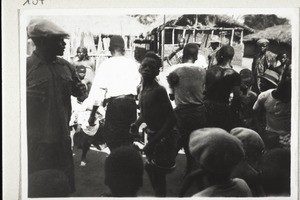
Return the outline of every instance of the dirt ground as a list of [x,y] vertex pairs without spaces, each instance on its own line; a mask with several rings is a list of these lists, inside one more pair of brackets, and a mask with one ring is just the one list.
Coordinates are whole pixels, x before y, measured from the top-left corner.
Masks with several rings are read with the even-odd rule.
[[[104,164],[107,154],[108,153],[98,151],[97,149],[93,148],[88,152],[87,159],[87,166],[80,167],[80,162],[81,150],[75,147],[73,151],[74,153],[75,174],[76,188],[76,192],[72,194],[72,197],[99,197],[103,193],[109,191],[108,187],[104,183]],[[184,173],[185,163],[186,162],[184,153],[177,156],[176,162],[177,168],[171,173],[167,175],[167,197],[177,197],[184,177]],[[143,181],[143,186],[141,187],[138,195],[148,197],[146,196],[153,197],[154,193],[146,172],[144,172]],[[234,66],[234,68],[238,73],[241,69],[246,68],[251,69],[251,64],[253,59],[247,58],[243,58],[243,66]],[[186,196],[191,196],[198,191],[193,187],[187,192]],[[161,79],[164,78],[166,70],[160,73]]]
[[[80,162],[81,150],[75,147],[73,151],[74,153],[75,174],[76,192],[71,195],[73,197],[99,197],[103,193],[109,191],[108,187],[104,183],[104,166],[105,160],[108,154],[104,152],[99,151],[92,147],[87,156],[87,165],[83,167],[80,166]],[[185,155],[180,153],[177,157],[176,162],[177,167],[173,172],[167,175],[167,197],[177,197],[179,192],[184,175],[185,161]],[[140,189],[138,196],[147,197],[154,197],[154,192],[150,183],[148,176],[146,172],[144,172],[143,181],[143,185]],[[196,188],[191,188],[185,196],[192,196],[192,194],[197,193]]]

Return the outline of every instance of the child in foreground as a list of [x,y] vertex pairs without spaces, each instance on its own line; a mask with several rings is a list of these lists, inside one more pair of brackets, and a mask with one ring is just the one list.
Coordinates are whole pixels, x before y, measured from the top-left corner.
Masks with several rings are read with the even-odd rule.
[[143,80],[139,97],[139,101],[141,112],[140,117],[131,126],[131,132],[133,133],[137,131],[142,122],[147,123],[147,128],[146,132],[148,137],[148,142],[143,150],[146,155],[147,159],[145,166],[145,169],[149,175],[152,186],[155,192],[156,197],[166,197],[166,174],[172,170],[175,166],[176,148],[175,134],[173,130],[175,123],[175,116],[165,88],[157,83],[156,78],[159,73],[159,70],[162,65],[161,59],[153,52],[148,52],[142,62],[140,70]]
[[126,146],[122,146],[115,149],[107,158],[105,162],[105,183],[110,189],[110,194],[102,194],[103,197],[136,197],[139,189],[143,183],[143,173],[144,169],[143,162],[142,158],[138,151],[131,147]]

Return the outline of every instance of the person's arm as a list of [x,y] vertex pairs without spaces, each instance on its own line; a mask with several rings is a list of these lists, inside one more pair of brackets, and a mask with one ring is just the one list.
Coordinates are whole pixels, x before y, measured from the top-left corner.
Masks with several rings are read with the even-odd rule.
[[143,150],[146,154],[152,151],[152,150],[155,146],[165,135],[171,131],[174,126],[176,122],[176,120],[174,112],[171,104],[167,95],[167,93],[165,89],[163,91],[159,91],[161,96],[162,106],[164,108],[165,108],[164,112],[167,112],[167,115],[163,125],[161,128],[155,135],[147,144],[144,148]]
[[90,126],[93,126],[96,118],[95,117],[97,111],[100,106],[103,106],[103,102],[105,98],[107,91],[107,90],[103,84],[102,85],[103,79],[102,81],[103,77],[102,77],[104,73],[103,71],[99,70],[96,74],[92,85],[90,90],[88,98],[88,102],[92,105],[92,110],[90,116],[88,120]]
[[254,120],[254,125],[256,130],[259,134],[263,133],[265,126],[264,128],[263,117],[265,113],[264,110],[264,104],[266,97],[265,98],[265,93],[261,93],[258,97],[255,103],[254,104],[253,108]]
[[174,70],[173,72],[172,72],[167,76],[167,80],[169,87],[169,96],[170,100],[174,101],[175,99],[174,88],[177,84],[178,86],[179,81],[179,77]]
[[167,58],[167,59],[171,60],[180,50],[180,48],[177,49],[170,54]]
[[234,86],[232,90],[233,96],[232,103],[232,107],[235,112],[239,112],[240,110],[241,101],[240,100],[240,91],[241,79],[239,74],[235,72],[232,74],[233,78]]
[[143,117],[141,116],[143,115],[140,115],[135,122],[130,125],[130,131],[129,129],[130,134],[136,135],[137,133],[138,135],[138,131],[140,126],[144,121]]

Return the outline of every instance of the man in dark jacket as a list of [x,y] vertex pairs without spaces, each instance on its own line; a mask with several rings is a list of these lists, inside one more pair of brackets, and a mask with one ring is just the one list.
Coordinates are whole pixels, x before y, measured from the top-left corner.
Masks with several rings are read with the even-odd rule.
[[71,112],[71,95],[78,97],[85,93],[85,87],[80,81],[76,74],[75,69],[69,62],[56,56],[62,56],[66,45],[64,38],[69,37],[67,33],[59,27],[51,22],[46,20],[32,20],[29,24],[27,28],[28,37],[34,42],[36,49],[27,60],[26,83],[27,89],[27,128],[28,150],[28,170],[29,174],[40,170],[51,169],[58,169],[64,171],[69,181],[71,192],[75,192],[74,175],[74,170],[69,127],[69,123]]

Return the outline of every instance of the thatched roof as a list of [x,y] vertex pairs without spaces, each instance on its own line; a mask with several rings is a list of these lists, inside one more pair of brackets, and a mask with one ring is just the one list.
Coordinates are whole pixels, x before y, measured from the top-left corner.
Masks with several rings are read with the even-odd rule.
[[72,33],[76,32],[91,33],[94,35],[104,34],[109,35],[117,34],[122,35],[132,35],[137,36],[143,33],[145,35],[149,31],[149,27],[138,22],[135,18],[125,15],[91,15],[81,16],[35,16],[31,18],[42,18],[47,19],[52,21],[66,30],[67,32]]
[[271,27],[270,27],[264,30],[256,32],[256,33],[245,36],[244,40],[255,40],[255,41],[259,39],[264,38],[269,40],[273,40],[281,43],[285,43],[291,45],[292,40],[291,25],[279,25]]
[[[232,28],[243,28],[245,32],[245,34],[253,33],[254,31],[255,30],[243,24],[229,16],[225,15],[211,15],[203,14],[197,15],[193,14],[195,15],[182,15],[174,17],[170,20],[166,20],[165,26],[173,27],[178,26],[193,26],[199,28],[213,28],[217,27]],[[163,28],[163,21],[160,25],[159,29]],[[199,22],[196,24],[197,20]]]

